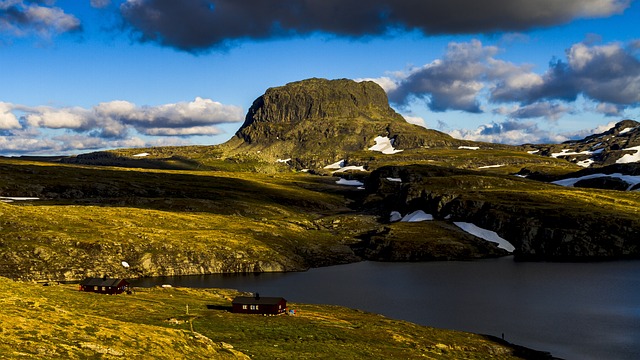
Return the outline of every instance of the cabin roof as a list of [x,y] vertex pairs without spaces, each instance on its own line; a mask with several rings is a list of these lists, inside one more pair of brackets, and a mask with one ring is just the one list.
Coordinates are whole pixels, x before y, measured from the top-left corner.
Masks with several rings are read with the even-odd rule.
[[89,286],[112,287],[116,287],[124,281],[124,282],[128,284],[128,283],[125,279],[93,278],[85,278],[80,284],[80,285],[85,286]]
[[257,298],[255,297],[237,296],[232,302],[232,304],[247,305],[277,305],[282,301],[286,301],[283,297],[261,297]]

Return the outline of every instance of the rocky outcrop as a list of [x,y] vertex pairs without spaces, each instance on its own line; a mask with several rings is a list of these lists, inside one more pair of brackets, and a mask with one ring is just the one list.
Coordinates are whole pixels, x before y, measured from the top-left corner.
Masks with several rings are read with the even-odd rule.
[[[470,222],[480,227],[494,231],[516,247],[514,254],[518,260],[580,261],[610,259],[640,258],[640,241],[637,236],[640,232],[640,218],[624,206],[619,212],[614,208],[604,208],[577,196],[573,199],[570,195],[545,197],[535,195],[537,191],[553,191],[549,184],[536,185],[521,179],[498,176],[489,176],[475,172],[429,166],[389,166],[373,171],[367,184],[368,197],[366,205],[374,208],[383,216],[394,210],[406,213],[420,209],[440,220]],[[387,182],[390,177],[401,178],[402,184]]]
[[291,164],[299,168],[318,168],[347,157],[349,153],[365,150],[375,144],[374,139],[379,136],[388,137],[397,149],[456,145],[463,142],[452,138],[446,134],[407,123],[403,117],[390,108],[386,94],[380,86],[371,81],[357,82],[346,79],[334,80],[318,79],[314,78],[268,89],[265,94],[255,100],[248,112],[244,123],[233,138],[222,147],[233,153],[258,153],[265,158],[292,159]]
[[573,140],[557,144],[531,145],[524,145],[524,148],[529,151],[537,151],[536,154],[543,156],[548,156],[562,158],[585,167],[599,167],[613,165],[617,163],[624,162],[622,158],[626,155],[634,155],[636,151],[630,149],[640,145],[640,123],[632,120],[624,120],[619,122],[612,128],[605,132],[588,136],[580,140]]
[[508,251],[498,248],[494,243],[483,240],[463,231],[446,221],[426,221],[418,223],[398,223],[390,224],[379,230],[370,233],[363,236],[363,241],[352,246],[356,254],[367,260],[378,261],[402,262],[468,260],[492,258],[509,255]]

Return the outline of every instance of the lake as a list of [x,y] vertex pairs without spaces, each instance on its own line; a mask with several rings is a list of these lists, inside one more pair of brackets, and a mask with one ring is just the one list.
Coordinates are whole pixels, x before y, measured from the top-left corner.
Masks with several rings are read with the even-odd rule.
[[591,263],[546,263],[514,262],[511,257],[498,259],[464,262],[391,263],[367,262],[313,269],[298,273],[265,273],[253,275],[217,275],[170,277],[133,280],[133,286],[149,286],[168,284],[175,286],[232,288],[244,291],[258,292],[263,296],[282,296],[291,302],[340,305],[372,312],[429,326],[500,336],[513,343],[549,352],[556,356],[569,359],[640,359],[640,261],[626,261]]

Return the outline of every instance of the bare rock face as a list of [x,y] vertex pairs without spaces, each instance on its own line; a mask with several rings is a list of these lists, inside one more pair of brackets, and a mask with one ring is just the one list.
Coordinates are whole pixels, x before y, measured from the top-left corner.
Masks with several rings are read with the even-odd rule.
[[[637,216],[628,212],[618,212],[595,206],[585,209],[584,204],[559,201],[546,204],[538,202],[534,194],[537,190],[533,188],[526,189],[515,179],[500,177],[490,178],[471,171],[424,165],[386,166],[372,172],[366,184],[368,195],[366,205],[387,217],[391,210],[407,213],[420,209],[433,215],[436,220],[470,222],[480,227],[494,231],[516,247],[514,255],[520,260],[583,261],[613,259],[640,259],[640,242],[637,235],[640,231],[640,221]],[[522,191],[495,196],[490,189],[521,188]],[[387,180],[390,176],[403,179],[401,185],[392,184]]]
[[[559,144],[527,145],[523,146],[528,150],[532,149],[538,150],[540,155],[545,156],[551,156],[565,159],[569,161],[585,167],[597,168],[622,163],[637,162],[629,157],[637,152],[634,148],[640,145],[640,123],[632,120],[624,120],[615,124],[615,126],[605,132],[588,136],[580,140],[572,140]],[[627,158],[623,159],[627,154]]]
[[380,86],[371,81],[357,82],[348,79],[330,80],[313,78],[269,89],[253,103],[247,114],[245,121],[234,137],[224,145],[235,153],[258,153],[262,156],[283,159],[291,158],[298,167],[321,167],[346,157],[352,152],[365,150],[375,144],[374,139],[379,136],[390,138],[395,148],[406,149],[427,146],[450,146],[460,142],[443,133],[407,123],[402,116],[397,113],[389,106],[386,94]]

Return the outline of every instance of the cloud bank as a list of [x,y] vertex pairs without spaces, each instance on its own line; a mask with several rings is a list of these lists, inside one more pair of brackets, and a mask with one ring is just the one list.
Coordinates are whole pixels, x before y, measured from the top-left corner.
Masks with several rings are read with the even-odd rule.
[[596,44],[592,42],[575,43],[566,50],[564,59],[554,59],[542,73],[534,72],[531,65],[508,62],[496,58],[502,50],[495,46],[485,46],[478,39],[462,43],[450,43],[442,57],[424,65],[401,71],[391,71],[388,76],[366,80],[374,80],[385,89],[391,102],[401,109],[418,106],[422,103],[433,112],[458,111],[475,114],[490,113],[505,118],[501,122],[484,125],[474,130],[457,130],[449,133],[455,137],[473,140],[519,144],[527,142],[555,142],[569,140],[578,133],[557,136],[539,129],[536,122],[524,120],[545,121],[555,123],[564,116],[586,111],[607,116],[623,116],[626,110],[637,109],[640,105],[640,43],[637,39],[626,43]]
[[[243,112],[240,107],[222,104],[209,99],[198,97],[190,102],[183,102],[154,106],[139,106],[127,101],[114,101],[101,103],[91,108],[72,107],[58,108],[43,106],[34,107],[0,102],[0,153],[62,152],[113,147],[137,147],[151,144],[184,144],[186,137],[198,135],[214,135],[222,133],[216,125],[243,121]],[[154,137],[165,137],[147,141],[140,140],[139,135]],[[182,137],[182,140],[166,140],[166,137]]]
[[230,0],[128,0],[119,7],[125,23],[141,41],[149,41],[191,52],[229,46],[235,42],[248,39],[254,40],[289,37],[321,33],[354,38],[387,34],[393,31],[419,31],[425,34],[442,34],[481,33],[507,31],[519,31],[562,24],[578,18],[607,17],[624,11],[630,4],[631,0],[482,0],[369,0],[365,2],[357,0]]
[[75,16],[65,13],[61,8],[53,6],[55,0],[51,1],[7,0],[0,0],[0,34],[4,33],[13,36],[22,37],[34,35],[48,40],[54,36],[64,33],[81,31],[82,28],[80,20]]

